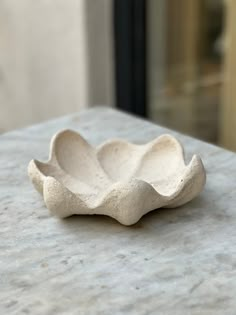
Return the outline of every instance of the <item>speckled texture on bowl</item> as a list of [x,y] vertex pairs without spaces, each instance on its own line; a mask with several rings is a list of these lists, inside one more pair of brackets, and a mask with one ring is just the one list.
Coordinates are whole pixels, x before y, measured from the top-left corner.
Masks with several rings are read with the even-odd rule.
[[199,194],[204,186],[206,178],[204,167],[200,158],[195,154],[190,163],[185,166],[183,149],[180,143],[173,137],[169,135],[163,135],[145,145],[137,145],[121,140],[112,139],[95,148],[90,145],[82,136],[72,130],[65,130],[56,134],[51,141],[49,162],[45,163],[33,160],[29,163],[28,172],[35,187],[43,196],[47,208],[55,215],[63,218],[75,214],[85,214],[89,215],[98,214],[110,216],[125,225],[131,225],[137,222],[143,215],[152,210],[162,207],[176,207],[182,205],[191,200]]

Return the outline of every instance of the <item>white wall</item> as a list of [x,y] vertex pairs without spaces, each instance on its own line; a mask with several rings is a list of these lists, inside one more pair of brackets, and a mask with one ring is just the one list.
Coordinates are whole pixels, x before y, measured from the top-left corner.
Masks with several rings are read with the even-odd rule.
[[111,0],[25,0],[0,0],[0,130],[7,130],[48,119],[100,103],[112,105],[113,99],[112,29],[111,14]]

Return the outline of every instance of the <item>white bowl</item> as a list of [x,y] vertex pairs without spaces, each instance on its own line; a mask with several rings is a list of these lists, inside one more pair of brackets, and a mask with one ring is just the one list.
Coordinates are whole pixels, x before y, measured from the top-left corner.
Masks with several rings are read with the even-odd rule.
[[47,208],[54,214],[62,218],[76,214],[92,215],[96,214],[107,215],[114,218],[124,225],[131,225],[137,222],[143,215],[152,210],[162,207],[170,208],[180,206],[191,200],[199,194],[203,188],[206,178],[204,167],[200,158],[195,154],[190,163],[185,166],[183,149],[179,142],[173,137],[169,135],[163,135],[145,145],[137,145],[121,140],[112,139],[95,148],[88,143],[76,132],[69,130],[58,132],[51,140],[50,155],[49,160],[46,164],[33,159],[29,164],[28,173],[35,187],[43,196]]

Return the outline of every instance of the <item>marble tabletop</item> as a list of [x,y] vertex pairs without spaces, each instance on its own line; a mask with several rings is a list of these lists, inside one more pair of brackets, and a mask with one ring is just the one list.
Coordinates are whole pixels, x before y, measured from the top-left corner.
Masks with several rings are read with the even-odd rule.
[[[41,314],[45,315],[62,314],[112,314],[193,314],[236,315],[236,154],[172,131],[112,109],[97,107],[93,109],[4,134],[0,136],[0,314]],[[50,137],[57,131],[66,128],[77,130],[92,144],[98,144],[111,137],[122,138],[138,143],[143,143],[167,132],[176,136],[185,145],[187,161],[194,152],[201,155],[207,171],[207,182],[204,190],[199,197],[186,205],[176,209],[162,209],[149,213],[135,225],[130,227],[123,226],[111,218],[103,216],[75,216],[61,220],[50,215],[43,202],[42,198],[34,189],[27,176],[27,164],[33,158],[47,161]]]

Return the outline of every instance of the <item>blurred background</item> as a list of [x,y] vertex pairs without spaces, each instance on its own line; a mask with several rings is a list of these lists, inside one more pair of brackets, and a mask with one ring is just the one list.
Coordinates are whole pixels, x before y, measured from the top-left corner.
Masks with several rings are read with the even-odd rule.
[[162,125],[224,147],[236,151],[236,86],[235,78],[236,64],[236,0],[80,0],[0,0],[0,133],[98,105],[112,106],[149,119]]

